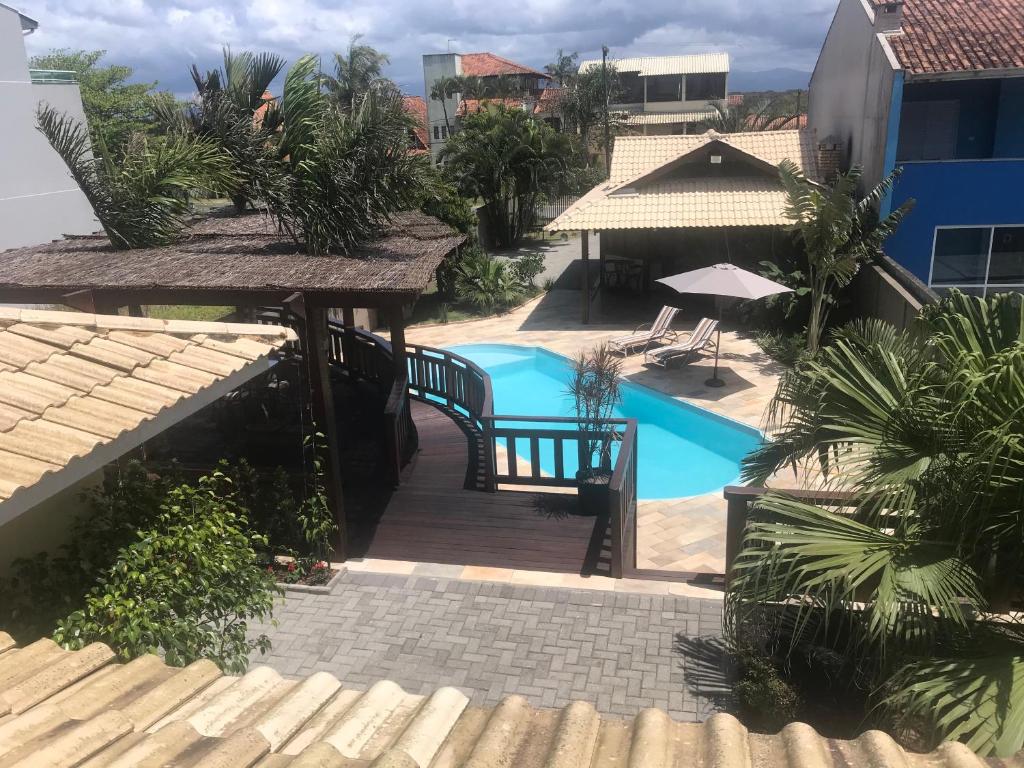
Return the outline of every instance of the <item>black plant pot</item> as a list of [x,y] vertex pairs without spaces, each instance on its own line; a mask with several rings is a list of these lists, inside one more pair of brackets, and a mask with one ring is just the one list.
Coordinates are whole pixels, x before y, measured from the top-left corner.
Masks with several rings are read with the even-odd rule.
[[611,477],[611,471],[597,469],[577,471],[576,476],[578,491],[578,510],[580,515],[589,516],[597,516],[607,511],[609,502],[609,485]]

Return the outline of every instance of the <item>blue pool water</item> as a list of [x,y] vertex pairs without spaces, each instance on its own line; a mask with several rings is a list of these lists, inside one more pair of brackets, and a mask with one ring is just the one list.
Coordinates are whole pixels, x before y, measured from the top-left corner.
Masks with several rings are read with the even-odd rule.
[[[638,420],[638,469],[639,499],[662,499],[683,497],[714,491],[738,479],[741,459],[761,443],[761,435],[757,430],[637,384],[625,382],[621,388],[622,402],[614,415]],[[495,414],[542,416],[573,416],[572,399],[566,394],[571,368],[567,358],[541,348],[491,344],[450,346],[451,351],[476,363],[491,375]],[[542,470],[553,473],[554,455],[549,440],[548,447],[540,450]],[[575,471],[576,458],[565,455],[566,470]],[[517,453],[528,461],[528,446],[517,445]]]

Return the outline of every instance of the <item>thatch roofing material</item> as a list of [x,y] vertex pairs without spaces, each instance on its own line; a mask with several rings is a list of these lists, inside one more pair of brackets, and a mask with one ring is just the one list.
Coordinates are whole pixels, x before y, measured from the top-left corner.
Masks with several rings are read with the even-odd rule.
[[114,290],[125,291],[159,289],[170,291],[263,291],[341,293],[417,294],[425,288],[445,256],[462,243],[465,237],[433,218],[415,211],[397,214],[384,235],[352,255],[312,257],[298,251],[294,241],[278,230],[273,220],[259,213],[240,216],[212,216],[196,223],[182,240],[169,246],[123,251],[114,250],[104,235],[76,237],[2,253],[0,257],[0,290],[45,290],[71,292],[82,290]]

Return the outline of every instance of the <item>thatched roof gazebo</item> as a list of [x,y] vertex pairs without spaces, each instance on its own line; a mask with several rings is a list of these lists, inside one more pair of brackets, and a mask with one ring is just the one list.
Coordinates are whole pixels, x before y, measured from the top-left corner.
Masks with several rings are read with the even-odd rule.
[[352,329],[355,308],[380,309],[390,325],[394,379],[392,391],[405,393],[404,326],[403,309],[422,293],[444,259],[461,245],[465,238],[436,219],[418,212],[398,213],[380,237],[347,256],[308,256],[272,219],[260,213],[236,216],[214,214],[196,221],[179,241],[166,246],[116,251],[105,235],[80,236],[0,253],[0,303],[61,304],[89,313],[115,314],[126,305],[134,315],[142,305],[229,305],[239,307],[283,306],[302,319],[298,330],[308,370],[314,421],[326,437],[329,454],[327,473],[329,501],[341,530],[341,553],[344,557],[345,534],[338,440],[329,380],[330,346],[327,318],[329,309],[341,309],[345,327]]

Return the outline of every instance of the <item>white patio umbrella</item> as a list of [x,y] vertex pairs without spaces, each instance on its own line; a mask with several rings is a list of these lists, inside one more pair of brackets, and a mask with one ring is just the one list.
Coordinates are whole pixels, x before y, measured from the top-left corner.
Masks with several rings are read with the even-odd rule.
[[[656,280],[680,293],[686,293],[725,296],[746,299],[757,299],[776,294],[793,291],[793,289],[728,263],[721,263],[690,271]],[[705,382],[707,386],[722,387],[724,383],[717,375],[721,329],[719,324],[717,333],[714,372],[713,377]],[[721,309],[719,305],[719,321],[721,321]]]

